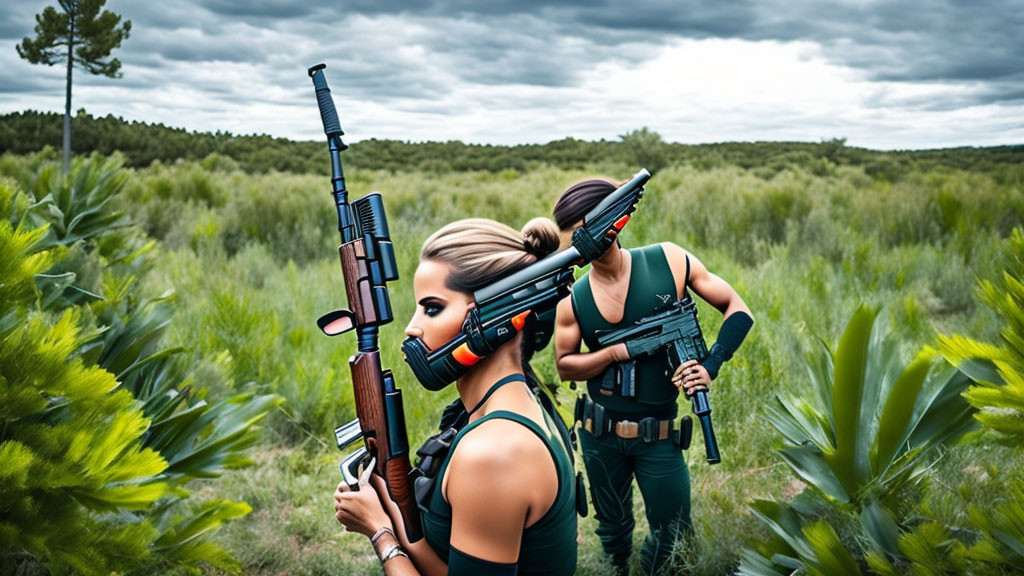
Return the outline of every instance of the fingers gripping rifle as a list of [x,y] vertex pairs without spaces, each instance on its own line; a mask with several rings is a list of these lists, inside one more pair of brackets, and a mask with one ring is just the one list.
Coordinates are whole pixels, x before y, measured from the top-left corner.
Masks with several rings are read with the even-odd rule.
[[[709,354],[699,323],[696,304],[688,294],[684,299],[672,303],[665,310],[637,321],[631,326],[615,330],[597,331],[598,343],[604,347],[625,342],[631,359],[618,365],[614,373],[624,396],[631,396],[635,394],[635,358],[656,353],[663,348],[667,353],[669,369],[673,374],[679,365],[688,360],[696,360],[703,363]],[[700,420],[704,438],[707,461],[712,464],[719,463],[721,459],[711,419],[711,409],[707,390],[700,390],[691,397],[693,412]]]
[[378,328],[394,320],[386,282],[399,279],[381,195],[375,192],[361,197],[349,203],[340,155],[347,147],[342,140],[343,131],[323,72],[324,63],[308,69],[315,88],[320,112],[329,146],[332,168],[332,195],[336,205],[341,242],[339,252],[349,308],[324,314],[316,323],[324,333],[333,337],[355,328],[359,349],[349,360],[357,415],[357,419],[335,430],[338,447],[342,450],[362,437],[365,445],[344,459],[341,465],[342,474],[351,486],[356,486],[363,467],[372,466],[373,472],[384,478],[389,496],[399,507],[409,541],[418,541],[422,536],[418,510],[414,501],[408,476],[410,470],[409,451],[401,393],[396,387],[391,369],[382,370],[378,342]]

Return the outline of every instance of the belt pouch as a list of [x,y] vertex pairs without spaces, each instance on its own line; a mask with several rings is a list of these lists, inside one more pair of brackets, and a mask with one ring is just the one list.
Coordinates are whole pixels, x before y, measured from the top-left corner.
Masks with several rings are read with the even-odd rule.
[[604,370],[601,377],[600,392],[602,395],[609,396],[613,395],[615,390],[619,369],[618,364],[612,364]]
[[585,407],[587,402],[587,398],[586,394],[582,394],[581,396],[577,397],[576,402],[574,408],[574,424],[578,422],[583,422],[585,418]]
[[620,389],[621,396],[625,398],[633,398],[636,394],[636,361],[632,360],[628,360],[619,364],[617,368],[619,373]]
[[593,410],[592,423],[592,432],[596,438],[600,438],[608,432],[609,428],[609,421],[605,409],[602,405],[590,401],[589,406]]
[[589,512],[587,503],[585,485],[582,472],[577,472],[576,479],[576,507],[578,515],[585,518]]
[[692,419],[688,414],[680,419],[678,430],[676,432],[676,445],[685,451],[689,448],[692,436]]
[[658,440],[659,432],[659,421],[652,417],[648,417],[641,419],[638,423],[638,429],[639,435],[645,443],[650,444]]

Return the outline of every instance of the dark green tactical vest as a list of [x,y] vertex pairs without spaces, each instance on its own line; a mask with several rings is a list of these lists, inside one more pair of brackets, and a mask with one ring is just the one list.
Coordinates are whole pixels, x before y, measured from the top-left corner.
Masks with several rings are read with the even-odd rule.
[[[628,250],[631,257],[631,268],[623,318],[618,324],[611,324],[600,314],[594,299],[588,272],[574,284],[571,298],[575,315],[584,342],[590,351],[600,350],[596,335],[597,330],[616,329],[632,325],[635,321],[653,314],[656,310],[677,299],[676,284],[661,244]],[[617,391],[609,396],[601,393],[601,383],[605,375],[601,374],[588,380],[588,393],[592,400],[608,409],[617,417],[647,417],[670,418],[675,416],[678,390],[671,382],[666,354],[661,352],[636,360],[636,396],[624,399]],[[607,369],[614,370],[614,364]]]
[[545,515],[533,525],[524,530],[517,567],[517,575],[538,575],[542,574],[571,575],[575,572],[577,561],[577,522],[574,469],[567,451],[550,417],[542,408],[546,430],[527,417],[508,411],[494,411],[469,424],[458,433],[439,471],[426,507],[421,506],[424,535],[429,545],[447,562],[450,552],[450,541],[452,522],[452,510],[442,493],[442,479],[460,440],[477,426],[488,420],[498,418],[512,420],[527,427],[544,441],[555,463],[558,477],[558,489],[555,501]]

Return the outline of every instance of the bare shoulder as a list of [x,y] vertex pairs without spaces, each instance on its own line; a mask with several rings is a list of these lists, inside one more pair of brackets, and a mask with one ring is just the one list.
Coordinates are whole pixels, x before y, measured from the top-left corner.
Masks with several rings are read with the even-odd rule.
[[[531,501],[531,491],[521,489],[525,485],[534,485],[545,480],[545,475],[550,474],[554,477],[554,467],[545,444],[538,436],[520,423],[495,417],[479,425],[460,440],[449,464],[445,493],[446,499],[454,506],[461,504],[473,506],[493,504],[489,499],[499,495],[508,499],[504,504],[517,511],[521,506],[528,508]],[[549,467],[538,463],[549,462]]]
[[678,245],[672,242],[661,242],[660,245],[670,263],[674,260],[677,259],[684,261],[688,253],[688,252]]
[[672,242],[662,242],[660,245],[663,250],[678,291],[678,297],[682,298],[685,285],[693,281],[696,272],[698,275],[703,266],[694,255],[676,244]]
[[557,305],[556,312],[556,319],[559,325],[567,325],[576,324],[576,320],[571,299],[571,296],[563,298]]
[[527,460],[547,451],[546,445],[536,434],[522,424],[514,421],[502,418],[492,418],[479,425],[461,439],[451,461],[451,466],[471,466],[475,469],[508,472],[510,468],[525,467]]

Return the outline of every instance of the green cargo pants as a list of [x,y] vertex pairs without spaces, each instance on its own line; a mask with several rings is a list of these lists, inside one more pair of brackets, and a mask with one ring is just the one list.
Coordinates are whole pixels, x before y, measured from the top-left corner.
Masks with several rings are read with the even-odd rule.
[[599,438],[580,428],[579,436],[595,514],[599,524],[596,531],[604,549],[621,573],[627,573],[634,526],[632,481],[635,476],[644,501],[646,514],[651,532],[645,539],[641,555],[644,574],[658,574],[668,558],[674,542],[682,534],[690,529],[690,482],[688,468],[679,446],[671,439],[647,443],[642,439],[623,439],[610,432]]

